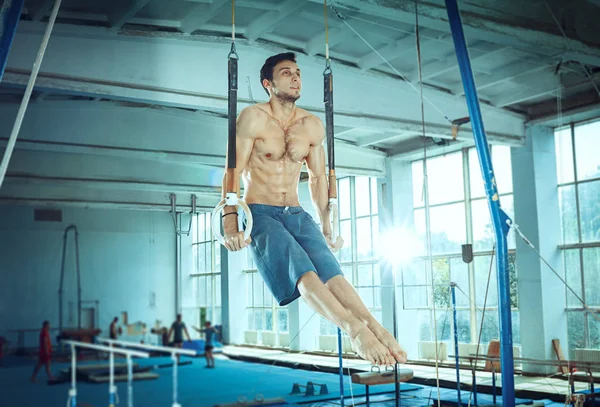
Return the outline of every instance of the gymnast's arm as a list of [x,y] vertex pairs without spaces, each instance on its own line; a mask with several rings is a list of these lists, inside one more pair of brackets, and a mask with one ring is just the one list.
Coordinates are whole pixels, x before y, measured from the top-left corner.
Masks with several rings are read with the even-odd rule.
[[[235,173],[239,184],[240,174],[245,170],[254,146],[258,117],[257,107],[250,106],[242,110],[237,120],[236,129],[236,166]],[[244,241],[244,233],[238,231],[238,220],[236,215],[224,216],[237,211],[237,208],[226,206],[223,210],[223,228],[225,235],[225,245],[228,250],[233,251],[242,250],[249,242]],[[227,191],[227,168],[223,177],[222,197],[225,198]]]
[[324,236],[329,242],[332,233],[331,228],[328,189],[328,184],[326,174],[325,154],[323,144],[324,138],[324,128],[321,120],[315,117],[311,117],[309,132],[316,135],[317,141],[311,148],[305,160],[307,166],[309,177],[309,187],[312,200],[315,208],[320,219]]

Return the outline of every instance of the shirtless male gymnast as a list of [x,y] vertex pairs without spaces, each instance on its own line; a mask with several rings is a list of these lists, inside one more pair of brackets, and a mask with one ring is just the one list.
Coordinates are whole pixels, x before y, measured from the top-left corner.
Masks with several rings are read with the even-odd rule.
[[[342,239],[332,242],[325,157],[323,143],[325,136],[324,127],[320,119],[295,105],[300,96],[301,76],[293,53],[283,53],[268,58],[260,71],[261,84],[270,98],[269,102],[246,107],[237,118],[236,151],[236,171],[245,182],[244,199],[251,211],[254,222],[250,240],[245,241],[243,232],[238,231],[238,221],[235,207],[226,206],[222,217],[225,245],[230,252],[249,247],[261,276],[280,305],[286,305],[301,296],[311,308],[339,327],[350,336],[353,348],[359,356],[377,365],[390,365],[407,362],[406,353],[394,338],[370,313],[353,287],[345,278],[338,263],[328,247],[339,249],[343,244]],[[299,179],[303,162],[308,166],[310,194],[321,222],[321,231],[313,219],[299,204],[298,191]],[[226,188],[224,176],[223,193],[225,197]]]

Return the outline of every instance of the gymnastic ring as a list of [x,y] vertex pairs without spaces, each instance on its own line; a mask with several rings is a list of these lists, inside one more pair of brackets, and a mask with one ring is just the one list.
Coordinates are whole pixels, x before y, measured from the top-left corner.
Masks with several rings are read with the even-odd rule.
[[[331,241],[335,243],[339,235],[339,227],[338,210],[337,199],[330,198],[329,202],[330,214],[330,218],[332,225],[332,232]],[[337,252],[338,249],[331,248],[332,252]]]
[[226,198],[220,201],[213,211],[211,220],[212,222],[212,231],[215,238],[220,244],[224,245],[224,238],[221,232],[221,210],[227,206],[232,206],[239,205],[242,209],[246,217],[246,228],[244,232],[244,240],[246,241],[250,238],[253,225],[253,218],[250,210],[246,203],[242,200],[237,198],[236,193],[228,193]]
[[375,372],[376,371],[378,373],[382,372],[381,371],[379,366],[376,365],[371,367],[371,372]]
[[247,399],[243,396],[239,396],[238,399],[238,403],[241,404],[245,404],[247,403]]
[[392,371],[392,373],[395,369],[395,365],[386,365],[384,371],[387,372],[388,370],[388,368],[390,368],[389,371]]
[[261,394],[257,394],[254,399],[256,401],[260,403],[264,402],[264,396]]

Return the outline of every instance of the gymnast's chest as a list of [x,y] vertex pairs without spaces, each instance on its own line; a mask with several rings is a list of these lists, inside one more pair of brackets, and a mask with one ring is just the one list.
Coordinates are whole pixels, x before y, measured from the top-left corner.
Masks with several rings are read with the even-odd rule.
[[310,150],[310,145],[309,135],[301,128],[295,126],[285,130],[272,128],[256,141],[256,153],[268,160],[280,161],[281,160],[287,160],[300,163],[304,161]]

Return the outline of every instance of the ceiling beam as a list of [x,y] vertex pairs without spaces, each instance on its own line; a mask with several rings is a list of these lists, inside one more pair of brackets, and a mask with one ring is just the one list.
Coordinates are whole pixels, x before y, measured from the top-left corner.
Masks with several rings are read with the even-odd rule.
[[113,11],[108,17],[108,21],[112,31],[117,31],[147,5],[151,0],[135,0],[132,4],[128,4],[124,1],[122,1],[118,9]]
[[491,103],[499,107],[504,107],[519,104],[527,101],[533,99],[550,94],[555,94],[559,85],[558,77],[552,74],[548,74],[538,80],[537,80],[528,85],[522,85],[520,92],[509,88],[509,92],[491,100]]
[[365,147],[384,142],[391,140],[397,139],[401,137],[407,137],[420,134],[416,132],[403,132],[401,133],[383,133],[375,134],[358,138],[356,142],[357,146],[361,147]]
[[[522,27],[496,20],[487,19],[482,15],[463,11],[461,15],[463,28],[467,37],[525,50],[531,54],[551,56],[570,50],[574,60],[593,62],[595,66],[600,66],[600,48],[591,46],[579,40],[570,38],[565,39],[561,34],[528,27]],[[389,7],[377,4],[370,0],[333,0],[332,5],[344,14],[351,15],[358,13],[365,15],[414,25],[415,17],[415,6],[413,2],[380,2],[380,4],[389,4]],[[421,3],[419,7],[419,22],[421,26],[445,32],[450,32],[446,8],[441,5],[430,3],[425,4]],[[309,0],[319,4],[321,0]]]
[[[496,86],[508,81],[513,80],[526,75],[536,73],[543,71],[548,71],[554,67],[544,64],[535,65],[534,63],[520,61],[509,65],[498,68],[497,72],[489,76],[479,79],[476,78],[475,82],[478,91],[491,87]],[[464,95],[464,88],[462,82],[461,83],[451,88],[450,91],[456,95]]]
[[180,27],[183,33],[189,34],[196,30],[201,28],[202,26],[215,17],[223,5],[230,2],[230,0],[213,0],[209,5],[201,3],[197,4],[181,21]]
[[[454,51],[447,59],[433,63],[424,64],[423,69],[422,78],[423,82],[429,80],[437,76],[460,69]],[[487,52],[479,51],[476,50],[476,46],[471,47],[471,55],[470,59],[471,63],[477,62],[491,57],[498,54],[502,54],[504,52],[512,50],[512,47],[506,47],[498,46],[495,50]],[[408,78],[413,82],[419,82],[418,69],[407,74]],[[473,70],[477,70],[475,66]]]
[[278,10],[265,13],[250,23],[246,31],[246,35],[249,40],[255,40],[257,39],[269,31],[283,20],[298,10],[306,5],[306,3],[302,1],[292,0],[287,0],[281,4]]

